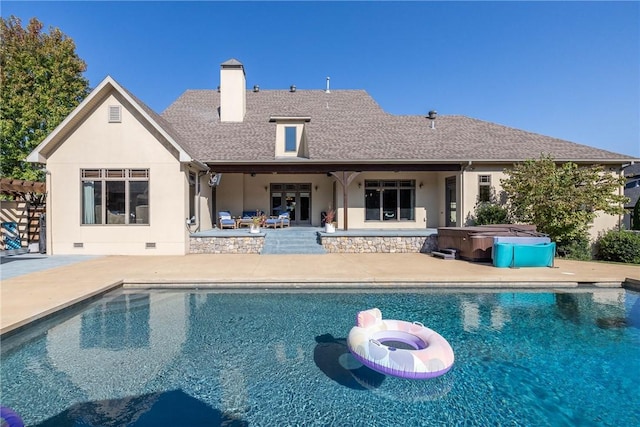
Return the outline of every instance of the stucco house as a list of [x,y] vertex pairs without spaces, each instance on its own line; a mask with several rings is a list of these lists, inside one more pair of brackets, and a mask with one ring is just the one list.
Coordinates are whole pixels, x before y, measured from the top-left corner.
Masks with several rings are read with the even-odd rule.
[[[273,214],[289,210],[291,227],[320,226],[323,212],[335,207],[338,229],[421,229],[463,225],[479,199],[487,197],[492,188],[499,193],[503,170],[517,162],[549,154],[559,161],[571,161],[581,164],[602,164],[618,175],[624,165],[638,160],[623,155],[463,116],[400,116],[388,114],[363,90],[333,90],[328,87],[317,90],[264,90],[256,86],[248,88],[243,64],[233,58],[221,64],[219,89],[188,90],[161,114],[156,113],[110,77],[105,78],[73,112],[28,156],[28,161],[44,163],[47,173],[47,252],[53,254],[188,254],[191,233],[216,227],[218,211],[229,211],[233,215],[259,210]],[[604,215],[597,219],[594,230],[616,226],[621,218]]]

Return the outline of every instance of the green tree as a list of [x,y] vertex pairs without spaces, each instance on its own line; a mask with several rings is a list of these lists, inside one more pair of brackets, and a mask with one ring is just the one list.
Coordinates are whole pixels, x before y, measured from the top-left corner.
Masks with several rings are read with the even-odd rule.
[[7,19],[1,18],[0,27],[0,81],[1,93],[0,116],[1,153],[2,157],[1,176],[18,179],[42,180],[43,176],[38,167],[25,162],[26,156],[88,95],[88,81],[81,75],[86,69],[86,63],[75,53],[75,43],[57,28],[50,28],[48,34],[43,31],[43,24],[35,18],[31,19],[27,27],[23,28],[20,18],[11,16]]
[[626,197],[619,194],[620,187],[624,184],[624,177],[611,174],[600,165],[579,166],[571,162],[558,164],[549,156],[541,156],[540,160],[531,160],[517,164],[512,169],[504,170],[508,177],[500,181],[508,197],[508,204],[511,216],[517,221],[535,224],[539,231],[547,234],[556,242],[561,254],[564,247],[575,251],[575,244],[588,245],[588,233],[589,227],[600,211],[609,214],[623,214]]

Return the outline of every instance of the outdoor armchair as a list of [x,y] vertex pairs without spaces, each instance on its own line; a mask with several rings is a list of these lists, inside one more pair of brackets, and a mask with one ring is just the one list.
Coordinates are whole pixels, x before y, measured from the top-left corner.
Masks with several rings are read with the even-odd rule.
[[228,211],[220,211],[218,215],[219,219],[218,221],[220,230],[221,229],[227,228],[231,228],[235,229],[236,227],[236,222]]

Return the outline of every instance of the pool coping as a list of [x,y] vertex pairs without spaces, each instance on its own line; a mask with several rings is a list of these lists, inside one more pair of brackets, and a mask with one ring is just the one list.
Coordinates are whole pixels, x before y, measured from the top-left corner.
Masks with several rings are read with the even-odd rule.
[[623,288],[640,292],[640,268],[632,266],[559,260],[554,268],[536,269],[497,269],[488,264],[472,263],[456,260],[442,260],[421,254],[326,254],[322,255],[250,255],[124,256],[97,257],[72,264],[51,268],[2,281],[0,288],[2,299],[0,338],[15,330],[119,288],[131,291],[149,289],[186,289],[220,291],[341,291],[441,291],[445,289],[463,290],[550,291],[557,290],[563,292],[593,288]]
[[123,287],[124,282],[121,280],[108,285],[82,296],[77,297],[53,307],[25,318],[19,321],[4,327],[0,330],[0,340],[21,332],[23,330],[40,323],[45,322],[61,314],[66,311],[72,310],[78,307],[91,302],[100,298],[104,295],[117,289]]

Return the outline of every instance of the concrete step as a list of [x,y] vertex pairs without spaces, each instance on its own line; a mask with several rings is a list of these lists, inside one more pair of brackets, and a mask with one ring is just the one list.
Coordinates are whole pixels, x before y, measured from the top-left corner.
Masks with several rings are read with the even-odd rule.
[[319,244],[318,239],[317,230],[310,228],[290,228],[286,229],[269,230],[265,236],[265,243],[261,254],[322,254],[326,253],[325,249]]
[[456,259],[457,257],[457,249],[450,248],[446,248],[442,249],[440,248],[436,251],[432,251],[431,254],[432,256],[444,259]]

